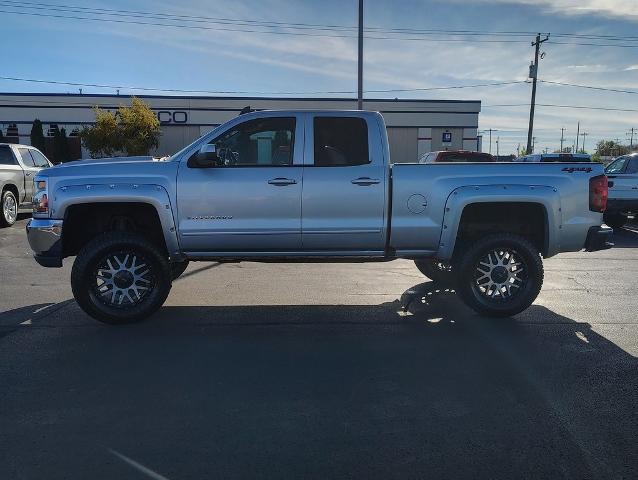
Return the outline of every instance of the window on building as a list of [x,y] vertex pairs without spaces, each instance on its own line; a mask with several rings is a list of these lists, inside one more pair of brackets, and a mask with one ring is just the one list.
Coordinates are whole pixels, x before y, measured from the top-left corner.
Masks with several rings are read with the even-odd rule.
[[10,124],[9,124],[7,128],[7,132],[6,136],[9,137],[18,137],[19,135],[18,129],[16,124],[14,123]]
[[13,154],[10,147],[5,145],[6,146],[0,146],[0,165],[16,165],[17,163]]
[[343,117],[315,117],[314,122],[314,165],[319,166],[348,166],[361,165],[370,163],[368,147],[368,131],[366,122],[363,118]]
[[50,124],[49,126],[47,135],[50,137],[52,137],[56,135],[57,132],[58,134],[59,128],[57,124]]
[[232,128],[210,143],[215,144],[218,156],[223,166],[285,166],[292,165],[294,144],[295,118],[285,118],[265,118],[247,121]]

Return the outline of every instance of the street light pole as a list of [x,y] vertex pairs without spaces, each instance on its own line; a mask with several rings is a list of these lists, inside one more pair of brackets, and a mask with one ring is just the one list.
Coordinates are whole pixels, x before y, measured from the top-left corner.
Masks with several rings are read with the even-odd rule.
[[363,0],[359,0],[358,15],[358,110],[363,110]]

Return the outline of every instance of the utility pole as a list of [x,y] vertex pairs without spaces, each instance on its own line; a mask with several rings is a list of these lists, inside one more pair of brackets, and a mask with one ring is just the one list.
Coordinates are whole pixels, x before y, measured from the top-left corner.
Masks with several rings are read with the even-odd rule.
[[563,153],[564,135],[565,128],[563,126],[561,129],[560,152],[561,153]]
[[536,40],[531,45],[535,47],[535,57],[534,61],[530,67],[530,71],[529,76],[533,79],[532,94],[530,108],[530,113],[527,144],[527,154],[532,154],[532,143],[533,129],[536,95],[538,72],[539,53],[540,45],[549,39],[549,34],[542,41],[540,32],[536,37]]
[[497,153],[497,160],[500,155],[499,146],[500,139],[500,136],[498,136],[496,141]]
[[363,110],[363,0],[359,0],[358,15],[358,110]]
[[578,153],[579,140],[580,132],[580,122],[578,121],[577,129],[576,142],[576,149],[574,153]]
[[533,136],[535,137],[532,137],[531,152],[528,153],[533,153],[537,137]]
[[583,152],[585,152],[585,139],[588,134],[589,136],[589,133],[588,132],[584,132],[580,134],[583,136],[582,147],[581,147]]
[[500,130],[490,128],[490,129],[485,130],[478,132],[481,133],[485,133],[485,132],[489,133],[489,152],[491,155],[492,147],[492,132],[496,132]]
[[634,134],[636,133],[636,129],[632,127],[628,133],[630,134],[630,152],[633,148],[633,144]]

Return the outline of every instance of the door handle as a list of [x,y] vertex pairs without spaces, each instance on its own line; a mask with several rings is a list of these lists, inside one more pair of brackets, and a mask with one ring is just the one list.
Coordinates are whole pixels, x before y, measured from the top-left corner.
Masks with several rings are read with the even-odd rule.
[[367,177],[361,177],[351,181],[351,183],[356,185],[367,186],[377,184],[381,183],[380,182],[380,180]]
[[297,181],[293,179],[285,178],[275,178],[268,181],[268,184],[278,186],[282,186],[293,185],[297,183]]
[[31,176],[31,172],[27,172],[26,171],[25,176],[29,177],[27,176]]

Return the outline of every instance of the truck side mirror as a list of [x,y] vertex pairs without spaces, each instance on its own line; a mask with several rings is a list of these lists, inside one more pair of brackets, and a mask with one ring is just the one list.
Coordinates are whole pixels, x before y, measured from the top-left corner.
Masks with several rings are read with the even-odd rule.
[[204,144],[195,154],[190,157],[187,163],[188,167],[193,168],[210,168],[218,166],[221,164],[220,160],[217,154],[215,144]]

